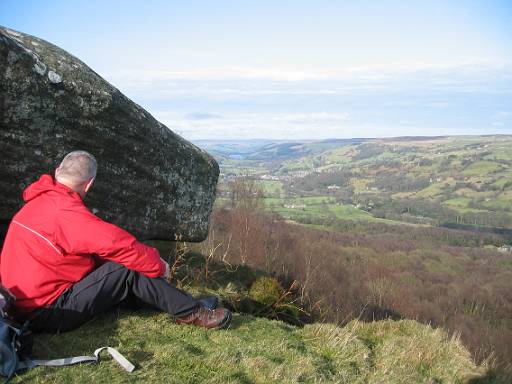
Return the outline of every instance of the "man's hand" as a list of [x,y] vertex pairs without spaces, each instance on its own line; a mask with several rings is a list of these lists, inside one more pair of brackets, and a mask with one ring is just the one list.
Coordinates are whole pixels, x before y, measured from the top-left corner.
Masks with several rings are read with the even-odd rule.
[[165,264],[165,271],[163,275],[161,276],[167,280],[169,278],[170,272],[170,267],[168,263],[164,260],[161,257],[161,261]]

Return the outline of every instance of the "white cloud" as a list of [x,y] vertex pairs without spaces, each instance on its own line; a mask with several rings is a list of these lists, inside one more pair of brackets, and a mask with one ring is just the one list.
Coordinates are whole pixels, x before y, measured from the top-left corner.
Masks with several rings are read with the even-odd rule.
[[183,70],[155,69],[127,69],[104,74],[106,78],[115,83],[132,86],[136,84],[141,85],[146,85],[169,81],[201,81],[262,80],[280,82],[293,82],[339,80],[350,80],[376,82],[389,80],[406,75],[407,76],[422,74],[426,75],[455,73],[460,74],[472,75],[489,71],[496,72],[511,72],[512,63],[503,61],[487,61],[474,59],[457,63],[432,64],[420,63],[407,63],[391,65],[349,67],[335,68],[319,68],[311,70],[292,68],[267,68],[245,67],[208,67]]
[[492,117],[491,118],[491,125],[495,127],[497,127],[512,126],[512,112],[510,111],[499,111],[495,113],[494,113]]
[[328,113],[324,112],[314,113],[271,113],[261,114],[257,113],[231,114],[223,116],[215,115],[207,119],[194,119],[189,116],[165,111],[157,111],[153,115],[165,124],[173,131],[189,139],[217,138],[221,135],[223,139],[235,138],[264,138],[268,137],[279,139],[339,137],[344,128],[351,121],[347,113]]
[[423,92],[433,90],[437,92],[450,91],[473,93],[485,91],[508,94],[512,93],[512,63],[470,62],[452,66],[415,65],[390,67],[368,67],[329,69],[321,71],[307,71],[276,69],[230,68],[205,68],[186,71],[148,70],[140,71],[120,71],[106,76],[107,79],[129,96],[137,100],[164,100],[172,98],[184,99],[188,97],[225,99],[239,97],[276,96],[318,96],[343,95],[367,92],[391,91],[396,93],[414,89]]

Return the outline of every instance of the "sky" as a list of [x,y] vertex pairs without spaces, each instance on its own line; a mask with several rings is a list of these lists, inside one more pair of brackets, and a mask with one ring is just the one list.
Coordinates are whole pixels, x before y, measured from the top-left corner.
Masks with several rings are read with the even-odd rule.
[[0,25],[45,39],[72,53],[175,132],[190,140],[263,138],[287,140],[368,137],[487,134],[512,134],[512,0],[393,1],[389,0],[338,1],[334,0],[255,1],[87,0],[0,0]]

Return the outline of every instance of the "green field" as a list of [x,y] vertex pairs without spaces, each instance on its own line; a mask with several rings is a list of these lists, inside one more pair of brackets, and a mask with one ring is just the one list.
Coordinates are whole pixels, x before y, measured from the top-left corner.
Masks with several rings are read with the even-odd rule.
[[442,194],[443,193],[443,189],[450,186],[450,184],[454,184],[454,181],[447,181],[445,182],[441,182],[433,183],[429,186],[419,191],[415,194],[415,197],[420,198],[430,198],[438,196]]
[[338,204],[333,197],[325,196],[314,196],[316,197],[293,198],[277,199],[279,198],[265,198],[264,200],[267,210],[278,214],[287,219],[297,220],[314,219],[312,220],[333,218],[341,220],[347,220],[380,221],[380,219],[376,219],[370,214],[351,205],[346,205]]
[[280,196],[285,193],[284,192],[283,185],[281,181],[265,180],[258,180],[258,184],[262,186],[264,195],[267,196]]
[[495,162],[487,161],[477,161],[472,163],[461,172],[465,175],[472,176],[486,175],[487,174],[496,172],[502,169],[501,165]]
[[468,203],[472,201],[471,200],[470,198],[461,197],[459,198],[455,198],[444,201],[443,204],[451,207],[457,209],[465,209],[468,207]]

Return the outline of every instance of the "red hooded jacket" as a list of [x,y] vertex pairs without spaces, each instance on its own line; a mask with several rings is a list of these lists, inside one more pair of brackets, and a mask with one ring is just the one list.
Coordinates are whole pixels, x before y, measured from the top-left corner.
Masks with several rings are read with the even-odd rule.
[[50,304],[58,298],[63,292],[95,269],[96,260],[114,261],[151,278],[161,276],[165,273],[165,264],[161,260],[158,250],[140,243],[126,231],[97,217],[86,208],[79,194],[64,185],[57,182],[49,175],[42,175],[40,179],[25,189],[23,197],[26,203],[11,221],[4,243],[0,259],[0,278],[2,285],[9,289],[16,297],[16,314],[25,315],[36,309]]

